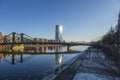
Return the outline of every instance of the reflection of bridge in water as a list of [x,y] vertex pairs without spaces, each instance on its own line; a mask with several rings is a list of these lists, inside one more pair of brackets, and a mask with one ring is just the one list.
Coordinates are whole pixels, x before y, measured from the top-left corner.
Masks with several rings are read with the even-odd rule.
[[[57,65],[58,65],[62,63],[62,55],[65,54],[70,54],[79,52],[81,51],[67,51],[63,52],[60,51],[56,52],[45,52],[41,53],[40,51],[40,53],[30,52],[17,52],[19,53],[15,52],[0,52],[0,56],[2,56],[0,59],[2,59],[8,63],[12,64],[13,65],[19,63],[23,63],[30,60],[31,59],[39,55],[46,55],[50,54],[55,55],[56,66]],[[26,55],[26,54],[30,56],[25,57],[24,55]],[[9,57],[9,61],[8,59]]]

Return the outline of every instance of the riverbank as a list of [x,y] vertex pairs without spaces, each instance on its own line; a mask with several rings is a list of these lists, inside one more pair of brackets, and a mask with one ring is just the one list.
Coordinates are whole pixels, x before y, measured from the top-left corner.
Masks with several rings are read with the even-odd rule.
[[[115,67],[115,65],[114,61],[110,60],[111,59],[106,59],[104,53],[100,51],[96,50],[98,49],[93,49],[91,50],[87,50],[82,53],[84,53],[84,56],[82,56],[83,54],[80,53],[75,59],[71,60],[72,63],[67,66],[69,67],[63,68],[61,69],[65,69],[56,74],[53,72],[54,77],[53,75],[49,80],[99,80],[97,79],[104,80],[118,80],[120,79],[120,75],[118,71],[118,69],[119,68]],[[49,79],[45,79],[45,78],[42,80],[47,80]]]
[[115,62],[107,58],[106,60],[105,57],[105,56],[103,52],[97,52],[93,50],[93,51],[90,52],[90,55],[86,56],[86,58],[83,63],[77,71],[75,76],[73,80],[120,80],[120,74],[118,73],[118,69],[119,68],[115,67]]

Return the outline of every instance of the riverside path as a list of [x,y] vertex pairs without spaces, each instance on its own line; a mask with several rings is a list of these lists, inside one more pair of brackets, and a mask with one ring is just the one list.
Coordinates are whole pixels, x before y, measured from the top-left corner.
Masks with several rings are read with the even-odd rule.
[[73,80],[73,78],[77,70],[82,64],[82,63],[86,57],[87,55],[87,53],[83,52],[72,64],[67,67],[69,68],[67,68],[58,75],[54,80]]

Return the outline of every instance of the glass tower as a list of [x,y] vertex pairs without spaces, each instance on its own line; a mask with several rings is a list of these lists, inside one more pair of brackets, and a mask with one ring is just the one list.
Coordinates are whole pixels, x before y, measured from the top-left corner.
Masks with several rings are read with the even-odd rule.
[[62,32],[63,30],[61,25],[56,25],[56,27],[55,38],[56,42],[62,42],[63,40],[62,36]]

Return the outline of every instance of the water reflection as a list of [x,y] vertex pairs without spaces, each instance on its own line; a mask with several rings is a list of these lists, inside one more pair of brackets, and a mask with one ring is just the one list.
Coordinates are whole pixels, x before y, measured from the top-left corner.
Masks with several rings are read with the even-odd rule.
[[63,47],[57,47],[53,49],[52,49],[46,53],[46,52],[39,53],[33,52],[6,52],[0,53],[0,68],[1,66],[0,71],[1,71],[0,74],[0,80],[18,80],[19,77],[19,80],[33,80],[35,79],[40,80],[44,77],[44,73],[51,70],[54,71],[55,74],[59,74],[60,70],[61,72],[61,67],[60,67],[64,62],[68,60],[72,57],[78,54],[74,54],[78,52],[71,52],[67,51],[69,52],[62,50],[65,48]]
[[62,56],[64,55],[60,54],[55,54],[55,57],[56,65],[58,65],[62,63]]
[[9,53],[10,52],[7,53],[3,52],[5,53],[0,53],[0,61],[4,60],[4,61],[13,65],[19,63],[23,63],[27,61],[28,61],[34,57],[36,56],[34,55],[30,55],[25,57],[25,54],[23,53],[13,53],[15,52]]
[[[62,54],[55,54],[55,57],[56,65],[58,65],[62,63]],[[56,52],[62,52],[62,47],[58,48],[56,48]]]
[[15,64],[15,56],[16,55],[12,54],[12,60],[11,64]]
[[[43,55],[54,54],[55,56],[56,67],[57,66],[58,66],[62,64],[63,56],[63,54],[67,53],[68,54],[68,52],[66,50],[64,53],[63,48],[65,47],[56,47],[54,52],[47,51],[49,52],[45,53],[47,52],[40,53],[42,52],[38,53],[34,52],[29,52],[29,50],[26,52],[13,52],[15,51],[10,52],[6,52],[0,53],[0,61],[2,59],[8,63],[12,64],[13,65],[19,63],[23,63],[27,61],[28,61],[34,57],[38,55]],[[70,53],[69,51],[70,54],[75,52],[76,51],[71,51]],[[28,56],[25,56],[26,55]]]
[[[61,72],[61,68],[60,65],[62,64],[63,58],[62,59],[63,55],[64,54],[55,54],[55,58],[56,64],[54,72],[53,70],[54,74],[59,74]],[[62,52],[62,47],[58,48],[60,49],[56,48],[56,52]]]

